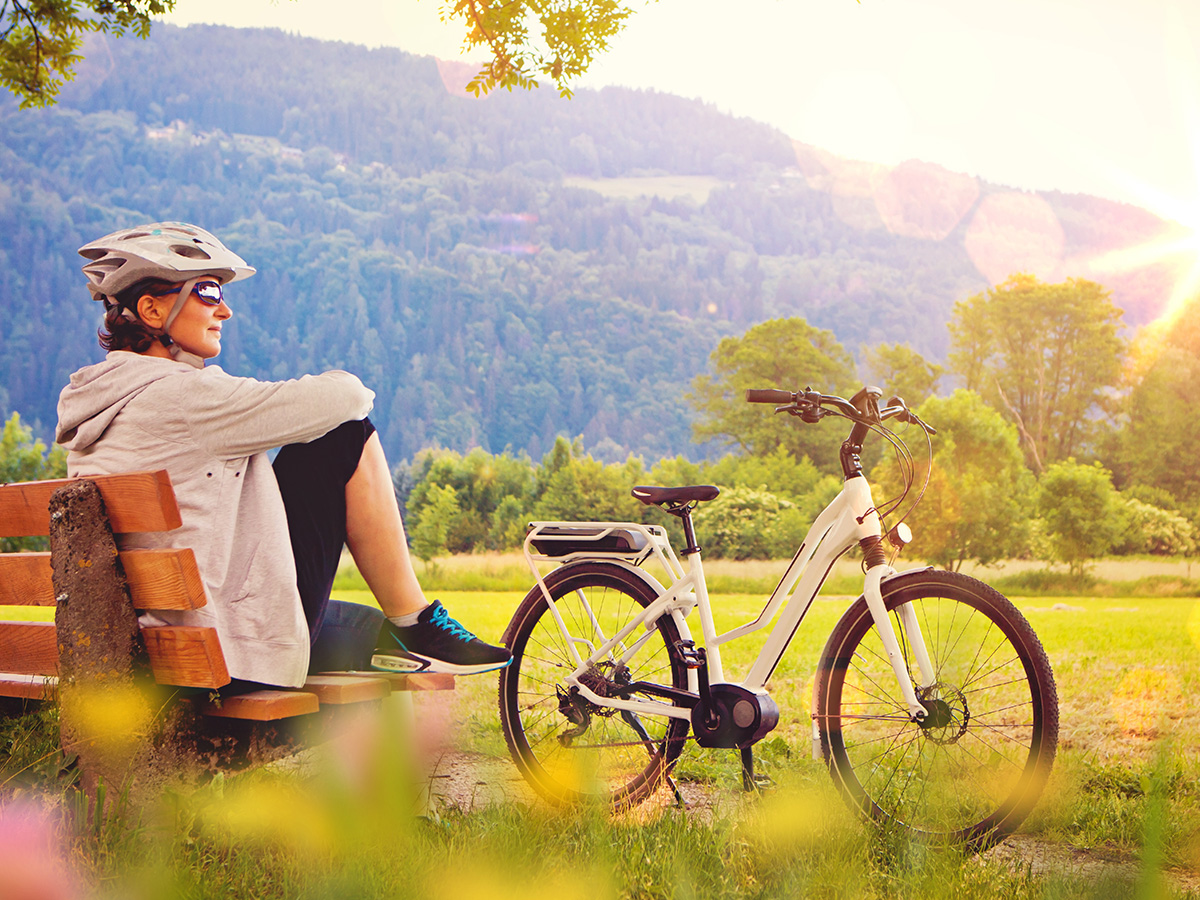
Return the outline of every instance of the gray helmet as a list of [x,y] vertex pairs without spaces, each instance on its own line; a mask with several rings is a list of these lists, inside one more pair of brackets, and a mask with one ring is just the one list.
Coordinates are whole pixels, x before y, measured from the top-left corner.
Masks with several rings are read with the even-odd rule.
[[157,278],[172,282],[183,282],[202,275],[211,275],[223,284],[250,277],[256,270],[209,232],[194,225],[176,222],[163,222],[116,231],[81,247],[78,253],[90,261],[83,266],[93,300],[106,300],[146,278]]

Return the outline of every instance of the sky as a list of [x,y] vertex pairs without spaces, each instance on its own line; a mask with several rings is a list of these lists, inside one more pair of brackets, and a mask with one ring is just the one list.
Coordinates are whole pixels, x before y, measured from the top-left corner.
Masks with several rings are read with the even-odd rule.
[[[578,87],[613,85],[652,89],[707,101],[724,111],[770,123],[794,139],[852,158],[891,165],[916,158],[1010,187],[1088,193],[1131,203],[1200,229],[1200,3],[1190,0],[859,0],[634,0],[635,15]],[[480,55],[460,57],[464,27],[440,21],[440,0],[182,0],[164,21],[274,27],[309,36],[376,46],[385,45],[444,59],[480,60]]]

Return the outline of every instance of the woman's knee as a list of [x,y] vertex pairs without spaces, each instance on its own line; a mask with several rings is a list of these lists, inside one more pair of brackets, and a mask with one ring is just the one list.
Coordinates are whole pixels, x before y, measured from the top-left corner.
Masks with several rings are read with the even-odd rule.
[[343,486],[352,477],[358,466],[364,447],[376,430],[369,418],[345,422],[311,442],[286,445],[280,449],[274,462],[274,468],[278,476],[304,478],[327,477],[334,473]]

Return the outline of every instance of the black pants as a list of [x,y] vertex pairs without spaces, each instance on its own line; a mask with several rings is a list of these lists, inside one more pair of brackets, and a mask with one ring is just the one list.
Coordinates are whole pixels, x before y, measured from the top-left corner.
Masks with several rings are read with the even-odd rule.
[[[377,608],[330,600],[330,594],[346,536],[345,488],[358,466],[366,442],[376,430],[369,419],[346,422],[312,442],[285,446],[279,451],[273,466],[285,508],[296,567],[297,583],[312,642],[309,672],[367,670],[384,616]],[[220,691],[226,696],[270,686],[237,680]]]

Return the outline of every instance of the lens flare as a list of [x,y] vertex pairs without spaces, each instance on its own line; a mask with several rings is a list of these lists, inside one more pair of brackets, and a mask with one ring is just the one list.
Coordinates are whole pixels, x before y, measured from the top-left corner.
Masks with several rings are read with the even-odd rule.
[[1111,709],[1118,726],[1124,734],[1132,736],[1152,737],[1158,734],[1164,723],[1178,714],[1183,697],[1178,678],[1170,673],[1154,669],[1138,668],[1126,674],[1112,696]]
[[1200,295],[1200,97],[1196,91],[1200,76],[1195,49],[1187,40],[1188,30],[1175,9],[1169,7],[1165,62],[1170,68],[1171,75],[1169,87],[1187,127],[1193,177],[1190,191],[1168,193],[1145,184],[1120,171],[1113,171],[1110,176],[1140,205],[1177,226],[1166,234],[1139,246],[1115,250],[1090,262],[1098,273],[1122,273],[1152,265],[1165,265],[1173,270],[1174,287],[1155,324],[1162,331],[1167,331],[1185,306]]

